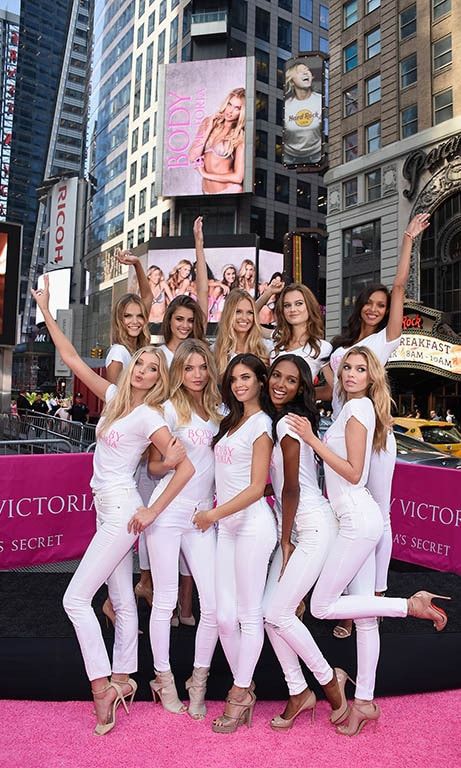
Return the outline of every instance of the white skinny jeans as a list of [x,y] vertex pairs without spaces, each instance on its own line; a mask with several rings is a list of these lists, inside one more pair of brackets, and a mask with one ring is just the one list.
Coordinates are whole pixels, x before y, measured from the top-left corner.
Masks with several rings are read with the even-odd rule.
[[387,579],[392,550],[392,534],[390,516],[391,488],[396,459],[397,448],[394,433],[390,432],[388,436],[385,449],[379,452],[372,451],[367,487],[381,510],[384,525],[382,535],[376,547],[375,555],[376,559],[376,575],[375,592],[383,592],[387,591]]
[[[321,619],[355,619],[357,634],[357,674],[356,697],[365,700],[373,700],[377,662],[379,658],[379,635],[377,617],[407,617],[407,601],[402,598],[375,597],[375,549],[383,530],[383,521],[380,509],[367,490],[363,488],[353,488],[334,503],[333,508],[339,523],[339,533],[331,548],[311,598],[311,611],[314,616]],[[348,585],[348,595],[342,595],[343,590]]]
[[264,629],[262,604],[269,560],[276,543],[276,528],[273,514],[265,500],[261,500],[254,515],[233,530],[220,524],[218,532],[216,575],[217,613],[220,640],[233,675],[235,685],[244,688],[249,687],[261,652],[264,640]]
[[309,510],[309,526],[298,531],[296,548],[289,560],[283,575],[279,582],[282,554],[279,546],[271,566],[264,599],[265,628],[283,671],[290,695],[300,694],[307,686],[298,658],[302,659],[322,686],[332,680],[333,671],[321,652],[308,629],[296,615],[296,608],[318,578],[336,535],[337,525],[330,507],[326,503],[322,508]]
[[[118,674],[131,674],[137,670],[138,620],[132,577],[132,546],[137,537],[126,530],[128,522],[142,501],[136,489],[124,488],[114,488],[109,491],[97,492],[94,497],[97,520],[97,530],[76,571],[64,595],[63,606],[75,627],[89,681],[107,676],[112,672]],[[115,632],[112,669],[102,635],[100,625],[91,604],[95,593],[107,581],[109,596],[116,613]]]

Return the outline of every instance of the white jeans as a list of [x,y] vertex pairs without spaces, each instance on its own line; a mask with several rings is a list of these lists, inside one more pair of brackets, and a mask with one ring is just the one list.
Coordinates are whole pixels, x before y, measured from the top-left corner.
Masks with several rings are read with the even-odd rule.
[[[88,678],[92,680],[110,675],[111,671],[117,674],[126,673],[130,674],[137,671],[138,621],[132,578],[132,546],[136,539],[135,535],[127,533],[128,521],[142,502],[136,489],[114,488],[109,491],[99,492],[94,496],[97,519],[97,530],[76,571],[64,595],[63,605],[74,626],[80,646]],[[100,625],[91,604],[95,593],[106,581],[111,601],[117,616],[115,631],[112,670],[102,635]]]
[[[308,629],[296,615],[296,608],[318,578],[336,534],[337,526],[330,507],[326,503],[315,515],[316,521],[315,526],[299,531],[296,548],[289,561],[281,579],[279,580],[282,557],[281,548],[278,548],[270,569],[264,600],[264,614],[266,631],[283,670],[290,696],[301,693],[307,686],[298,658],[302,659],[322,686],[332,680],[333,671],[321,652]],[[311,510],[311,522],[313,523],[315,510]]]
[[378,452],[372,451],[367,487],[381,510],[384,525],[382,535],[376,547],[376,575],[375,592],[385,592],[387,588],[387,578],[392,549],[392,535],[390,517],[391,490],[397,450],[395,437],[392,431],[388,436],[385,450]]
[[[339,522],[339,533],[331,548],[311,598],[311,611],[314,616],[321,619],[355,619],[357,634],[357,676],[356,697],[366,700],[373,699],[376,670],[379,657],[379,635],[377,617],[407,617],[407,600],[400,598],[375,597],[375,549],[383,530],[383,521],[380,509],[366,489],[353,489],[332,506]],[[342,595],[343,590],[348,585],[348,595]]]
[[[204,533],[192,527],[191,520],[194,510],[193,505],[186,518],[189,522],[183,526],[178,524],[170,526],[153,524],[146,529],[146,541],[151,564],[154,587],[154,595],[150,623],[150,635],[155,669],[160,672],[169,670],[170,620],[178,598],[178,563],[180,550],[183,551],[197,587],[200,605],[200,620],[196,631],[194,667],[209,667],[216,646],[218,635],[216,616],[215,572],[216,550],[216,533],[213,527]],[[167,516],[170,506],[161,514]]]
[[269,560],[276,543],[276,529],[274,517],[269,507],[263,510],[248,524],[234,531],[227,530],[224,526],[220,526],[218,532],[216,575],[217,610],[219,637],[233,675],[235,685],[244,688],[249,687],[264,641],[264,629],[262,604]]

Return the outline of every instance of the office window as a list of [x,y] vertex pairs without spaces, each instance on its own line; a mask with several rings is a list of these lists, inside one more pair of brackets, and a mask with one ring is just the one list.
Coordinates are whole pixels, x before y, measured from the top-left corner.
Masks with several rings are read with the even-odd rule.
[[416,51],[401,61],[400,64],[400,86],[402,89],[412,85],[417,82],[417,56]]
[[358,133],[359,132],[355,131],[343,137],[343,150],[344,162],[348,162],[354,159],[358,156]]
[[278,25],[277,46],[281,48],[291,52],[292,48],[292,24],[288,21],[283,18],[279,17],[278,20]]
[[177,15],[172,21],[170,25],[170,37],[169,42],[170,48],[176,46],[178,39],[178,30],[179,18]]
[[137,47],[141,46],[144,40],[144,25],[142,25],[138,28],[137,33]]
[[275,174],[275,200],[284,203],[289,203],[289,177],[284,175],[279,174]]
[[319,186],[317,193],[317,211],[325,215],[327,214],[327,190],[324,186]]
[[139,18],[144,14],[145,10],[145,0],[139,0],[138,17]]
[[286,63],[284,59],[277,57],[277,72],[276,70],[277,87],[284,90],[285,84],[285,65]]
[[182,47],[181,57],[181,61],[183,62],[190,61],[191,59],[191,45],[190,40],[187,44]]
[[276,125],[281,128],[284,124],[284,102],[280,99],[276,99]]
[[170,210],[166,210],[162,215],[162,219],[161,236],[164,237],[168,237],[170,233]]
[[243,31],[246,31],[247,25],[247,4],[246,0],[234,0],[231,4],[231,26]]
[[378,27],[365,35],[365,57],[367,60],[379,54],[381,50],[381,37],[380,28]]
[[255,140],[255,153],[256,157],[267,158],[268,139],[268,135],[266,131],[257,130]]
[[350,71],[358,66],[358,51],[357,40],[347,45],[343,50],[343,69],[345,73]]
[[158,39],[157,57],[158,63],[163,63],[165,55],[165,30],[163,30],[159,36]]
[[145,224],[141,224],[138,228],[138,245],[143,243],[145,240]]
[[319,9],[319,23],[321,28],[327,30],[329,29],[329,10],[327,6],[320,4]]
[[299,14],[302,18],[311,22],[313,21],[313,0],[300,0],[299,7]]
[[267,42],[270,42],[270,13],[263,9],[256,6],[255,17],[255,33],[256,37]]
[[131,151],[133,152],[137,150],[138,146],[139,129],[137,128],[133,130],[131,140]]
[[150,119],[146,119],[143,124],[142,129],[142,144],[143,144],[147,143],[149,139],[150,123]]
[[381,125],[379,120],[365,127],[366,141],[366,148],[368,153],[378,150],[381,146]]
[[266,211],[260,208],[252,206],[250,210],[250,232],[261,235],[261,236],[265,236],[266,232]]
[[159,20],[160,24],[166,17],[167,9],[167,4],[166,0],[161,0],[159,8]]
[[141,95],[140,87],[139,84],[135,90],[133,102],[133,119],[135,120],[139,117],[140,113],[140,109]]
[[328,38],[325,38],[321,36],[319,38],[319,50],[324,53],[328,54],[329,52],[329,43]]
[[297,206],[308,209],[312,208],[311,207],[311,185],[307,182],[302,181],[298,179],[296,191],[297,195]]
[[150,220],[149,225],[149,237],[156,237],[157,229],[157,217],[155,217]]
[[155,207],[153,206],[157,205],[158,200],[156,196],[155,186],[155,182],[151,184],[150,193],[150,208]]
[[148,18],[147,33],[148,36],[154,31],[155,27],[155,9],[149,16]]
[[131,162],[130,168],[129,185],[131,186],[135,184],[136,183],[137,169],[137,163],[136,161],[132,163]]
[[278,212],[274,212],[274,238],[282,243],[284,235],[288,232],[289,226],[289,218],[287,214]]
[[308,51],[312,51],[312,43],[313,41],[312,32],[311,32],[301,27],[299,29],[299,52]]
[[137,83],[141,80],[142,72],[142,66],[143,58],[142,54],[137,57],[136,61],[135,70],[135,82]]
[[268,53],[259,49],[255,48],[256,75],[256,79],[262,82],[267,83],[269,82],[269,71],[270,57]]
[[401,111],[401,139],[405,138],[415,134],[418,130],[418,109],[417,105],[411,105]]
[[358,195],[358,182],[357,177],[355,177],[343,183],[343,195],[344,207],[349,207],[357,205]]
[[267,191],[267,174],[266,170],[260,168],[256,168],[255,173],[254,190],[256,195],[266,197]]
[[129,249],[133,248],[134,244],[134,230],[130,230],[127,234],[127,249]]
[[278,4],[280,8],[287,11],[292,12],[292,0],[278,0]]
[[183,11],[183,15],[182,30],[183,38],[190,32],[191,24],[192,8],[192,4],[190,1]]
[[453,117],[453,101],[452,88],[449,89],[434,95],[433,105],[434,111],[434,124],[436,125]]
[[147,152],[141,157],[140,168],[140,178],[142,179],[146,177],[148,172],[148,154]]
[[347,117],[354,114],[358,111],[358,85],[356,84],[350,87],[347,91],[343,92],[343,117]]
[[267,120],[268,118],[268,95],[262,92],[256,91],[256,119]]
[[399,17],[400,39],[403,40],[415,34],[416,34],[416,4],[410,6],[400,13]]
[[275,161],[279,163],[282,163],[283,159],[283,148],[282,137],[280,136],[276,136],[275,139]]
[[451,7],[452,5],[451,0],[432,0],[432,16],[434,21],[451,12]]
[[345,3],[343,6],[343,28],[346,29],[356,23],[358,19],[358,4],[357,0],[350,0],[350,2]]
[[366,102],[367,106],[371,105],[377,102],[381,99],[381,76],[382,75],[378,74],[371,77],[366,80]]
[[296,222],[296,228],[299,229],[306,229],[311,227],[311,221],[307,219],[297,217]]
[[366,193],[367,197],[367,201],[372,201],[381,198],[381,169],[375,169],[365,175]]
[[130,220],[134,218],[135,214],[135,196],[131,196],[128,201],[128,220]]
[[140,191],[139,196],[139,214],[141,214],[145,212],[146,208],[146,188],[145,188]]
[[156,147],[153,147],[152,152],[152,163],[151,168],[152,172],[155,172],[156,168]]
[[452,36],[449,34],[432,44],[433,58],[433,71],[436,72],[451,64],[452,60]]
[[376,9],[380,7],[381,1],[382,0],[366,0],[366,14],[370,13]]

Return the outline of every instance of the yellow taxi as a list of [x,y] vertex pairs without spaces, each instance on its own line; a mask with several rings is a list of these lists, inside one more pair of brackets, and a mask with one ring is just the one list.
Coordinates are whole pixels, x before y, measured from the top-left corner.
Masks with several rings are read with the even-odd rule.
[[402,433],[425,442],[435,447],[439,450],[445,453],[457,456],[461,456],[461,433],[457,427],[449,422],[428,420],[415,418],[401,417],[394,419],[394,431]]

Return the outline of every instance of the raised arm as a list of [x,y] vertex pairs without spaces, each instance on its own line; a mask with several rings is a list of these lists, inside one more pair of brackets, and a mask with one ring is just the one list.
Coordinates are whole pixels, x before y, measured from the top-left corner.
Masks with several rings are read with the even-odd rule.
[[74,347],[64,334],[52,316],[49,309],[49,277],[45,273],[44,278],[44,285],[43,289],[32,290],[32,295],[40,309],[43,315],[48,330],[57,350],[65,363],[78,377],[99,399],[104,400],[106,392],[110,384],[106,379],[100,376],[85,363],[79,355]]
[[278,277],[269,283],[265,290],[259,297],[256,301],[256,308],[258,312],[265,306],[270,299],[272,295],[279,295],[285,286],[285,283]]
[[195,243],[196,265],[196,285],[197,301],[205,317],[208,318],[208,278],[206,262],[204,250],[203,225],[203,217],[199,216],[194,222],[193,229]]
[[415,216],[409,223],[403,236],[397,269],[392,288],[389,318],[386,330],[386,337],[387,341],[392,341],[396,339],[401,335],[404,303],[406,288],[410,270],[411,256],[413,241],[430,225],[430,216],[427,212]]
[[128,250],[118,251],[117,250],[116,257],[120,263],[133,266],[136,273],[141,298],[148,315],[149,315],[152,305],[153,295],[150,284],[139,258],[135,256],[132,252]]

